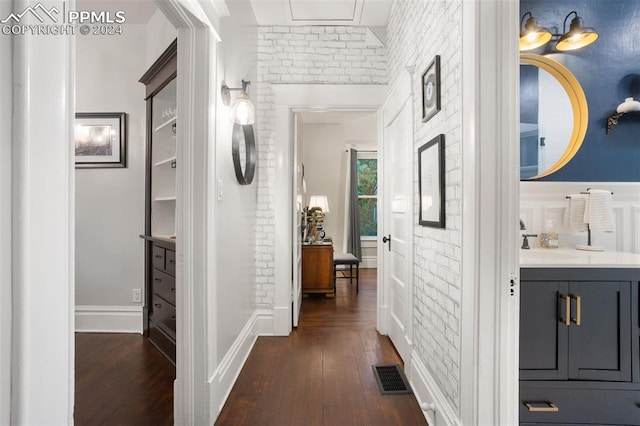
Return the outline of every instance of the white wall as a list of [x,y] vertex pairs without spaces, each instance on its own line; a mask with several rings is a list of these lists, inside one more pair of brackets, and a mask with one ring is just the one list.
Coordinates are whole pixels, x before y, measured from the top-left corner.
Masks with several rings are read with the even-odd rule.
[[[577,244],[587,244],[587,232],[572,232],[563,221],[567,201],[564,196],[585,191],[589,188],[598,189],[605,189],[613,192],[613,199],[612,203],[614,218],[615,231],[611,233],[603,232],[592,232],[592,245],[602,246],[608,251],[619,251],[640,253],[640,184],[627,182],[556,182],[533,181],[520,183],[520,216],[527,228],[526,234],[539,234],[545,231],[547,220],[554,220],[559,237],[559,243],[561,247],[573,247]],[[540,247],[539,238],[529,238],[530,247]]]
[[[419,377],[430,377],[433,382],[424,386],[441,394],[449,409],[438,408],[438,413],[449,411],[458,414],[460,405],[460,384],[462,380],[474,380],[460,375],[461,315],[461,261],[462,201],[461,138],[462,121],[461,102],[462,90],[461,45],[461,1],[397,1],[393,3],[387,30],[389,50],[390,86],[403,74],[405,66],[415,65],[413,83],[416,90],[414,97],[414,151],[440,133],[445,134],[445,158],[446,230],[418,226],[417,154],[414,155],[414,188],[416,204],[414,208],[414,238],[415,246],[413,319],[414,339],[413,362],[421,374],[412,378],[417,381]],[[421,76],[436,54],[441,56],[441,110],[427,123],[422,123],[421,98]]]
[[348,177],[349,157],[347,150],[349,145],[356,145],[359,150],[368,149],[377,150],[377,133],[376,114],[372,113],[364,117],[359,115],[350,118],[349,113],[343,113],[344,121],[337,123],[303,123],[299,125],[302,161],[305,167],[305,179],[307,190],[306,206],[311,195],[327,195],[329,203],[330,212],[325,215],[324,228],[326,235],[333,238],[335,250],[340,253],[346,251],[346,243],[344,237],[345,227],[346,191],[346,182]]
[[177,36],[177,31],[173,25],[168,21],[163,12],[156,10],[146,25],[146,39],[145,70],[149,68],[174,40]]
[[[145,205],[145,125],[146,121],[145,88],[138,80],[146,70],[146,28],[142,25],[126,25],[121,36],[85,36],[76,38],[77,54],[76,66],[77,112],[127,112],[127,168],[76,169],[76,305],[79,312],[77,330],[117,330],[142,332],[142,303],[132,303],[132,288],[144,289],[144,243],[138,236],[144,233]],[[101,314],[106,306],[130,319],[126,324],[109,324]],[[123,311],[122,307],[136,307],[134,315]]]
[[[212,409],[216,415],[221,408],[246,357],[256,338],[256,262],[257,178],[249,185],[240,185],[236,178],[233,165],[231,147],[232,122],[229,117],[229,107],[223,105],[218,94],[223,79],[232,88],[241,87],[241,79],[253,82],[248,89],[249,98],[256,103],[257,27],[251,6],[248,2],[228,2],[230,16],[222,18],[220,22],[220,36],[218,65],[218,79],[213,88],[217,101],[215,149],[211,153],[216,171],[212,184],[218,190],[214,200],[216,215],[213,219],[215,224],[215,292],[209,292],[209,327],[216,330],[216,342],[209,359],[209,369],[213,374]],[[237,98],[238,92],[233,91],[231,99]]]

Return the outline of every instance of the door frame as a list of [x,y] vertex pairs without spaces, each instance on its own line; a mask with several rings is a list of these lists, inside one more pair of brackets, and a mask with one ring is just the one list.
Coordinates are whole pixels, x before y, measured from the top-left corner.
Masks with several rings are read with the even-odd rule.
[[293,162],[292,154],[293,150],[292,117],[294,112],[329,110],[376,111],[380,123],[380,111],[386,97],[387,85],[341,85],[319,84],[270,84],[274,94],[274,143],[276,163],[279,172],[275,175],[274,189],[275,221],[274,225],[275,243],[275,265],[274,269],[275,281],[272,333],[277,336],[287,336],[292,330],[292,271],[293,251],[291,246],[293,227],[292,227]]

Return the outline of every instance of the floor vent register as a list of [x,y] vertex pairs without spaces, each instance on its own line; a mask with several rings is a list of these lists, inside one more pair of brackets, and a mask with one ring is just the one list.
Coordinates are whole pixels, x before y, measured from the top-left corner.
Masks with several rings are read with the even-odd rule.
[[411,394],[412,392],[403,371],[399,365],[386,365],[384,366],[373,366],[373,371],[378,383],[381,394]]

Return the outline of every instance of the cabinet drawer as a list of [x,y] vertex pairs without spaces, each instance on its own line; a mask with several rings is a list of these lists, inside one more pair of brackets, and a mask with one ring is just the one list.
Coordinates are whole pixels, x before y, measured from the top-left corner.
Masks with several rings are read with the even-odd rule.
[[169,274],[175,277],[176,265],[175,251],[169,250],[167,249],[165,252],[165,271]]
[[152,263],[154,268],[162,270],[166,269],[165,268],[165,249],[154,245],[153,248]]
[[166,333],[175,338],[176,326],[176,312],[175,307],[157,295],[155,293],[152,298],[153,305],[150,319],[166,332]]
[[156,269],[153,269],[153,287],[152,292],[158,295],[167,301],[174,305],[175,305],[175,295],[176,291],[175,284],[175,278]]
[[[577,424],[640,425],[640,391],[589,389],[575,389],[521,388],[519,414],[521,423],[566,423]],[[557,411],[532,411],[524,404],[528,403],[549,403],[557,407]]]

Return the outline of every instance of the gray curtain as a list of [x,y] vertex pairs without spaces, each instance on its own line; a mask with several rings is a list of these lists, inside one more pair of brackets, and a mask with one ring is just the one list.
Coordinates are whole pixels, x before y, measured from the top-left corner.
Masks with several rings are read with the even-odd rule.
[[353,149],[349,149],[350,161],[350,182],[349,195],[348,218],[348,228],[347,251],[362,261],[361,244],[360,223],[357,182],[357,151]]

